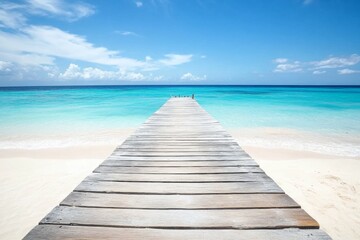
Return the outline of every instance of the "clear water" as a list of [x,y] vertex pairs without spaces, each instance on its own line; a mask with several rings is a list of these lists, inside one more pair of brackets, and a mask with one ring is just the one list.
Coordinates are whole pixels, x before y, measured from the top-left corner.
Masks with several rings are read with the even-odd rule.
[[23,131],[30,131],[61,130],[65,129],[74,130],[94,128],[135,127],[139,125],[166,101],[171,95],[190,95],[194,93],[200,104],[226,127],[280,127],[314,131],[326,131],[355,132],[360,133],[360,87],[252,87],[230,86],[183,86],[179,87],[133,86],[103,86],[99,87],[37,87],[15,88],[0,88],[0,134]]
[[10,139],[37,134],[51,135],[64,134],[73,134],[102,131],[108,131],[121,128],[135,128],[144,121],[166,101],[171,95],[190,95],[194,93],[197,100],[206,110],[222,123],[225,128],[250,128],[265,127],[286,128],[319,133],[338,133],[359,136],[360,132],[360,87],[302,87],[236,86],[93,86],[89,87],[38,87],[0,88],[0,140]]

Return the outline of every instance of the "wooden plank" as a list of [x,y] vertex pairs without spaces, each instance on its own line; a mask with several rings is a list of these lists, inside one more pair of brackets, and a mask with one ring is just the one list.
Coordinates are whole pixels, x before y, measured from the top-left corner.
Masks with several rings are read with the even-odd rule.
[[208,132],[215,133],[219,133],[228,135],[230,134],[226,131],[224,129],[220,124],[209,124],[203,125],[205,124],[199,125],[190,124],[186,126],[181,126],[171,125],[169,126],[176,126],[176,128],[172,128],[168,126],[170,125],[164,126],[162,126],[156,125],[158,126],[147,125],[143,125],[136,130],[135,129],[135,133],[140,133],[140,134],[144,133],[153,132],[159,133],[157,132],[164,133],[177,133],[175,134],[186,133],[201,132],[210,133]]
[[[198,131],[198,130],[202,131],[206,130],[213,131],[218,131],[229,134],[228,133],[219,123],[215,124],[202,124],[204,123],[196,124],[192,123],[190,124],[182,125],[170,123],[161,123],[155,122],[152,124],[144,124],[139,127],[135,132],[140,132],[144,130],[146,131],[151,130],[155,131],[174,132],[180,132],[177,130],[181,130],[181,132],[185,131],[186,132],[192,132],[192,130]],[[176,126],[176,128],[169,128],[169,126]]]
[[174,132],[154,131],[148,131],[134,132],[132,136],[132,137],[137,138],[142,138],[144,137],[153,138],[196,138],[194,139],[201,138],[210,138],[208,139],[215,138],[213,139],[226,138],[224,139],[231,138],[231,137],[232,136],[227,133],[222,131],[199,131],[193,130],[195,131],[187,132],[178,132],[180,131]]
[[266,174],[260,173],[222,174],[180,174],[182,175],[176,174],[132,174],[124,173],[126,174],[112,173],[92,173],[84,180],[89,181],[107,181],[130,182],[178,182],[176,183],[185,182],[203,183],[206,182],[241,182],[262,181],[262,182],[269,181],[273,181]]
[[117,148],[116,147],[116,151],[123,151],[121,150],[130,151],[235,151],[233,150],[243,152],[243,150],[238,146],[204,146],[181,146],[183,145],[177,146],[165,146],[153,144],[151,145],[136,145],[124,144]]
[[120,239],[133,240],[139,239],[154,240],[182,240],[186,239],[197,240],[249,240],[251,239],[262,240],[332,240],[323,231],[310,229],[288,229],[266,230],[184,230],[174,229],[170,230],[166,229],[123,228],[103,227],[66,226],[65,225],[38,225],[23,239],[30,240],[40,240],[50,239],[55,240],[72,239],[93,240],[97,239],[116,240]]
[[82,192],[116,193],[126,193],[149,194],[221,194],[234,194],[257,193],[284,193],[282,189],[272,181],[256,182],[233,182],[193,183],[184,182],[180,183],[164,183],[142,182],[116,182],[94,181],[83,181],[76,187],[75,191]]
[[125,145],[115,149],[114,152],[119,152],[123,151],[130,152],[232,152],[236,151],[239,154],[248,156],[248,154],[239,147],[235,146],[181,146],[183,145],[177,146],[161,146],[153,144],[154,145]]
[[212,155],[219,156],[234,156],[232,155],[239,156],[248,156],[246,153],[239,150],[234,150],[230,149],[222,151],[216,150],[208,150],[204,149],[203,151],[195,149],[194,150],[190,149],[187,150],[183,149],[174,149],[152,150],[137,148],[139,149],[118,149],[113,152],[113,154],[120,155],[129,155],[142,154],[147,155],[166,156],[170,155],[171,156],[175,155],[176,156],[190,155],[191,156],[214,156]]
[[[236,141],[230,138],[214,139],[199,139],[193,138],[181,139],[180,138],[178,142],[176,139],[162,139],[138,138],[134,138],[130,137],[126,139],[126,143],[130,143],[137,144],[142,142],[149,143],[158,144],[162,142],[167,143],[179,143],[177,144],[184,143],[191,143],[199,145],[201,144],[204,145],[222,145],[220,144],[227,145],[238,145]],[[157,142],[150,142],[148,141],[153,140]]]
[[160,168],[156,167],[129,167],[103,166],[99,165],[94,171],[99,173],[104,172],[118,173],[147,174],[205,174],[228,173],[253,173],[264,172],[258,167],[247,166],[241,167],[203,167],[199,168],[193,167],[184,167],[180,168],[176,167],[164,167]]
[[127,139],[139,139],[143,138],[148,139],[172,139],[177,141],[184,140],[188,140],[192,141],[199,140],[213,141],[211,140],[218,141],[234,141],[234,140],[231,136],[214,134],[210,135],[198,135],[194,134],[194,136],[190,136],[187,134],[183,136],[180,135],[180,134],[176,136],[174,135],[169,134],[167,135],[161,136],[161,134],[151,135],[147,135],[143,134],[145,135],[133,135]]
[[179,137],[174,137],[172,138],[168,137],[169,138],[163,137],[164,138],[158,137],[146,137],[148,138],[142,137],[134,137],[132,136],[128,138],[127,141],[158,141],[177,142],[192,142],[219,143],[236,143],[234,139],[230,138],[222,137],[217,138],[215,137],[209,138],[203,137],[205,138],[199,137],[200,138],[186,137],[181,138]]
[[224,146],[240,146],[234,141],[219,142],[201,141],[161,141],[157,141],[141,140],[133,141],[128,139],[120,146],[126,145],[130,145],[137,146],[146,145],[151,146],[149,145],[162,146],[212,146],[219,146],[217,147]]
[[154,209],[171,209],[175,210],[184,209],[240,209],[263,208],[299,208],[300,206],[293,200],[285,194],[238,194],[216,195],[151,195],[147,194],[143,195],[125,194],[111,194],[97,193],[73,192],[62,201],[60,205],[67,206],[93,207],[106,208],[119,208]]
[[185,161],[228,161],[235,160],[244,161],[251,160],[253,159],[248,156],[179,156],[175,157],[165,156],[160,157],[152,156],[120,156],[112,155],[106,159],[113,160],[125,160],[152,161],[178,161],[176,162]]
[[215,155],[218,155],[225,152],[228,153],[232,153],[236,152],[235,156],[236,155],[247,155],[245,152],[242,154],[242,150],[238,149],[230,148],[211,148],[207,147],[179,148],[144,148],[139,147],[135,148],[122,148],[116,149],[115,153],[119,154],[124,153],[130,152],[145,153],[160,153],[158,152],[165,153],[180,153],[178,152],[185,153],[208,153],[212,154],[213,153],[218,153]]
[[155,161],[134,161],[128,160],[130,161],[114,160],[106,160],[100,165],[105,166],[117,166],[130,167],[134,166],[139,167],[229,167],[252,166],[258,166],[258,165],[254,160],[236,161],[193,161],[189,162],[179,161],[173,162],[175,161],[170,161],[166,162],[166,161],[161,162]]
[[217,142],[197,141],[170,141],[166,140],[162,141],[163,140],[150,141],[145,139],[141,140],[135,140],[135,141],[127,139],[121,146],[132,146],[136,147],[141,146],[152,146],[156,147],[165,146],[163,147],[170,146],[174,146],[176,147],[181,146],[202,147],[239,147],[239,145],[235,142],[225,141],[227,142]]
[[236,151],[238,150],[242,151],[242,148],[234,142],[219,142],[193,141],[178,141],[166,140],[168,139],[162,140],[154,139],[154,142],[147,139],[142,139],[140,140],[128,140],[122,144],[119,148],[146,148],[161,149],[161,148],[165,149],[169,148],[178,149],[183,149],[187,146],[189,150],[196,149],[232,149]]
[[166,157],[168,156],[172,157],[187,156],[241,156],[245,155],[240,153],[242,152],[233,152],[235,151],[227,152],[193,152],[189,151],[183,152],[165,152],[167,151],[159,152],[137,152],[121,151],[117,151],[113,153],[113,155],[118,156],[162,156]]
[[148,143],[157,144],[162,144],[166,145],[170,144],[183,145],[219,145],[224,144],[222,145],[227,145],[229,144],[234,145],[238,144],[235,141],[231,140],[227,141],[223,140],[216,141],[206,140],[195,140],[197,139],[179,140],[180,141],[175,140],[147,139],[132,139],[128,138],[125,143],[140,144],[150,144]]
[[232,136],[227,133],[222,131],[213,131],[209,130],[197,131],[196,130],[189,132],[185,131],[181,132],[177,131],[171,132],[161,130],[153,131],[148,130],[144,130],[140,132],[134,132],[132,136],[137,138],[141,137],[141,138],[145,137],[150,138],[180,138],[196,138],[194,139],[201,138],[217,138],[215,139],[224,138],[229,138]]
[[318,223],[305,212],[301,209],[296,208],[282,209],[252,209],[214,210],[150,210],[128,209],[86,208],[59,206],[53,209],[40,223],[45,224],[81,225],[94,226],[132,227],[153,228],[166,228],[171,229],[175,228],[194,229],[204,229],[208,228],[229,229],[289,228],[293,227],[302,228],[319,228]]

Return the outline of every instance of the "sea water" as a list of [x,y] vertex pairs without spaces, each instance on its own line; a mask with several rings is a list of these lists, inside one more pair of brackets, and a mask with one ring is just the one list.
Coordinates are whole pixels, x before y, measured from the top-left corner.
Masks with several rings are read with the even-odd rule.
[[[259,86],[70,86],[64,87],[6,87],[0,88],[0,149],[18,146],[19,139],[31,141],[33,136],[40,136],[46,143],[46,135],[55,138],[65,136],[83,136],[89,133],[102,133],[123,128],[136,128],[164,103],[170,96],[189,96],[193,94],[199,103],[227,129],[275,128],[282,129],[289,129],[323,135],[334,135],[348,136],[356,139],[360,134],[360,86],[333,87]],[[360,147],[355,145],[350,148]]]

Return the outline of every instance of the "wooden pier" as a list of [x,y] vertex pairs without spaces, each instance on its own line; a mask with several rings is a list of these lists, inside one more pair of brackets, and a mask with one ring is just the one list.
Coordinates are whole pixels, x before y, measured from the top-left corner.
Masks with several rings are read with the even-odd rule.
[[164,239],[251,240],[293,240],[312,239],[329,240],[330,236],[318,229],[319,225],[269,177],[263,171],[258,165],[212,117],[192,98],[171,98],[157,111],[109,157],[85,179],[27,235],[24,239],[147,239],[160,240]]

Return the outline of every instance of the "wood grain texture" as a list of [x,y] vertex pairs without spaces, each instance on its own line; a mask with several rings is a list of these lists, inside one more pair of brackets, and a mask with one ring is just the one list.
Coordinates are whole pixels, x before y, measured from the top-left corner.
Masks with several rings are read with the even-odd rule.
[[180,145],[176,146],[169,146],[153,144],[142,145],[136,144],[124,144],[115,150],[120,151],[124,150],[127,151],[160,151],[164,150],[165,151],[174,151],[176,150],[185,151],[231,151],[235,150],[239,151],[243,151],[239,146],[235,145],[230,145],[220,146],[216,145],[210,146],[206,145],[202,146],[193,146],[195,145],[184,146]]
[[216,182],[212,183],[190,183],[186,182],[182,183],[163,183],[141,182],[119,182],[93,181],[83,181],[76,187],[75,191],[109,193],[122,193],[155,194],[225,194],[223,193],[229,194],[260,193],[283,193],[283,190],[278,187],[279,186],[272,181],[262,182],[238,182],[220,183]]
[[115,160],[109,160],[109,159],[104,161],[101,165],[104,166],[111,166],[144,167],[230,167],[253,166],[259,166],[256,162],[252,160],[234,161],[189,161],[188,162],[184,161],[165,161],[161,162],[148,160],[148,161]]
[[160,174],[130,174],[126,173],[122,174],[116,173],[92,173],[84,180],[89,181],[102,181],[135,182],[178,182],[176,183],[187,182],[201,183],[212,182],[249,182],[254,181],[260,182],[271,181],[273,180],[263,173],[252,173],[218,174]]
[[227,229],[257,229],[261,228],[265,229],[274,228],[289,228],[293,227],[302,228],[319,228],[318,223],[305,212],[301,209],[296,208],[280,209],[275,208],[269,209],[245,209],[223,210],[153,210],[127,209],[89,208],[61,206],[57,206],[40,222],[44,224],[53,224],[99,226],[155,228],[164,228],[171,229],[175,228],[192,229],[204,229],[208,228]]
[[93,240],[97,239],[112,240],[124,239],[125,240],[136,240],[140,239],[153,240],[182,240],[186,239],[197,240],[277,240],[330,240],[331,238],[327,234],[320,230],[304,229],[289,229],[267,230],[181,230],[177,229],[173,230],[161,229],[147,229],[125,228],[95,227],[72,226],[58,225],[38,225],[24,238],[30,240],[57,240],[70,239]]
[[205,174],[228,173],[258,173],[264,172],[258,167],[247,166],[233,167],[180,167],[182,168],[174,167],[128,167],[104,166],[101,165],[95,169],[94,172],[100,172],[122,173],[145,174],[201,174]]
[[196,151],[145,151],[121,151],[117,152],[114,152],[113,156],[149,156],[149,157],[153,156],[162,157],[160,156],[167,157],[172,157],[187,156],[189,157],[198,156],[241,156],[245,155],[238,152],[233,151],[223,152],[217,151],[213,152],[213,151],[209,152],[203,151],[202,152]]
[[127,140],[119,147],[126,146],[133,146],[139,148],[142,146],[157,147],[163,147],[165,148],[169,146],[174,147],[179,147],[183,146],[190,147],[197,147],[195,146],[204,147],[221,147],[238,146],[237,143],[233,142],[216,142],[196,141],[183,141],[179,142],[175,141],[145,141],[147,140],[141,141],[142,140],[135,141]]
[[184,138],[176,137],[171,138],[169,137],[167,138],[163,137],[161,138],[151,137],[146,138],[142,137],[130,137],[126,140],[129,142],[151,142],[155,143],[162,142],[169,142],[176,143],[189,142],[202,143],[219,144],[224,143],[222,144],[228,143],[235,144],[235,140],[231,138],[204,138],[182,137]]
[[300,208],[298,204],[285,194],[237,194],[215,195],[156,195],[112,194],[98,193],[72,192],[68,197],[61,202],[61,205],[68,206],[93,207],[110,208],[127,208],[150,209],[235,209],[258,208]]
[[228,147],[219,148],[203,147],[188,147],[184,148],[184,147],[180,148],[176,147],[170,148],[163,148],[165,147],[158,148],[152,147],[154,148],[134,147],[132,148],[125,148],[117,149],[116,151],[120,152],[118,153],[125,152],[143,152],[148,153],[161,152],[168,153],[168,152],[172,153],[176,153],[180,152],[185,153],[202,152],[206,153],[210,152],[220,153],[225,152],[229,152],[236,153],[236,156],[237,155],[241,154],[239,153],[246,154],[245,152],[241,152],[241,150]]
[[248,156],[218,156],[167,156],[137,156],[127,156],[112,155],[106,159],[117,160],[131,160],[148,161],[146,160],[153,161],[219,161],[240,160],[253,160]]

